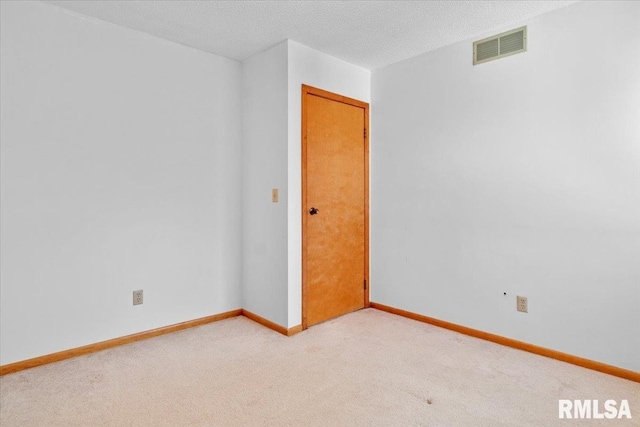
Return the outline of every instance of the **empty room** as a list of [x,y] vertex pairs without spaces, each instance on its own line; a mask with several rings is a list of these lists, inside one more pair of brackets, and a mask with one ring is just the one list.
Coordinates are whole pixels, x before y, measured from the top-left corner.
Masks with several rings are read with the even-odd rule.
[[332,1],[0,0],[0,426],[640,426],[640,1]]

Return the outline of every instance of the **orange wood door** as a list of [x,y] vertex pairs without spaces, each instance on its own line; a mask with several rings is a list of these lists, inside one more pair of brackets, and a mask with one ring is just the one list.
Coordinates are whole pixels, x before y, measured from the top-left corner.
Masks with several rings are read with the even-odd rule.
[[368,306],[368,140],[367,136],[368,120],[368,104],[303,85],[303,124],[302,128],[303,200],[303,328]]

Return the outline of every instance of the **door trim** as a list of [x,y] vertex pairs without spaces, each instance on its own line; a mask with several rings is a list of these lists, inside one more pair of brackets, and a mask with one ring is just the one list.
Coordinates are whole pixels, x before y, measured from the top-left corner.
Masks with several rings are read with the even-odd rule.
[[307,306],[306,277],[307,239],[305,231],[307,224],[307,211],[309,207],[306,198],[307,145],[306,134],[307,130],[306,109],[306,95],[316,96],[364,109],[364,117],[363,130],[366,134],[364,136],[364,194],[364,232],[365,236],[364,249],[364,280],[366,280],[366,289],[364,289],[364,308],[368,308],[370,304],[369,255],[369,141],[370,137],[369,126],[369,107],[368,103],[303,84],[301,98],[301,114],[302,118],[301,133],[301,166],[302,234],[302,330],[307,329]]

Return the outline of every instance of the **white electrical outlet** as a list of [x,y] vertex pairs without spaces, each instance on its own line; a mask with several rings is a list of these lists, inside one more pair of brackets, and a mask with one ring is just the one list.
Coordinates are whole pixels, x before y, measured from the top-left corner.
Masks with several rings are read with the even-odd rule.
[[517,311],[521,312],[528,313],[528,301],[527,297],[517,296]]
[[133,291],[133,305],[138,305],[143,304],[143,290],[137,290]]

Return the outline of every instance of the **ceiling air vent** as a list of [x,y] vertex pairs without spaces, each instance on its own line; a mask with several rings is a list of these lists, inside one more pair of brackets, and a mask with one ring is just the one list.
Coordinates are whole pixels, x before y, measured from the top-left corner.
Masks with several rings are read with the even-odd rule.
[[527,39],[526,26],[490,37],[473,43],[473,64],[475,65],[501,58],[526,51]]

